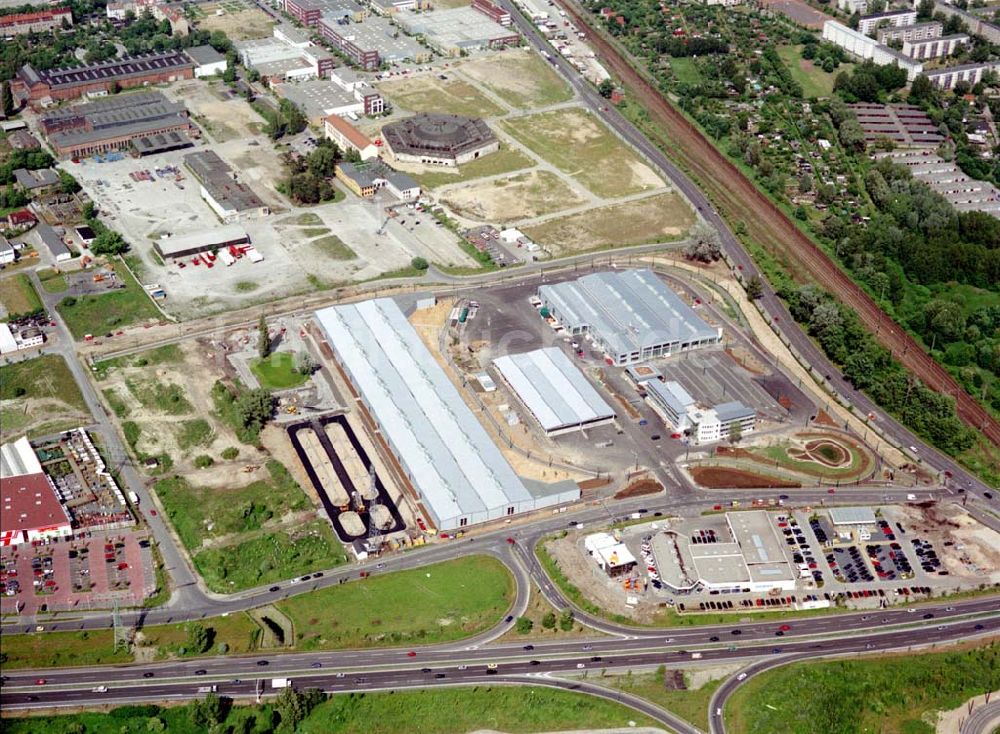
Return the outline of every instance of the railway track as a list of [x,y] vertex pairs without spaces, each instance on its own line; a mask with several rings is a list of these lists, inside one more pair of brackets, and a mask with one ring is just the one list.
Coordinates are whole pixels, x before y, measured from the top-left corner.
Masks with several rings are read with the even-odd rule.
[[[795,277],[805,276],[821,284],[847,306],[856,312],[863,323],[907,370],[918,377],[932,390],[954,396],[958,416],[968,425],[980,431],[995,445],[1000,446],[1000,424],[977,402],[901,327],[897,324],[833,261],[821,250],[767,197],[652,85],[624,57],[600,32],[587,34],[597,53],[629,90],[639,99],[666,134],[666,152],[690,172],[717,206],[730,217],[743,221],[750,238],[774,252]],[[562,6],[578,27],[590,26],[588,15],[569,2],[561,2]]]

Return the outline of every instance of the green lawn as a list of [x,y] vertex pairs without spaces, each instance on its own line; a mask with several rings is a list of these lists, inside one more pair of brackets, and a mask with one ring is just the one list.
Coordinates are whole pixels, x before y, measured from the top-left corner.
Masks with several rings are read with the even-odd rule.
[[471,556],[417,569],[375,576],[360,582],[333,587],[281,602],[278,606],[294,622],[297,645],[302,649],[357,648],[406,644],[430,644],[456,640],[489,628],[504,615],[513,599],[513,581],[508,569],[491,557]]
[[[626,728],[633,720],[639,726],[654,726],[656,722],[620,704],[582,694],[539,687],[476,686],[471,688],[401,691],[335,695],[320,705],[293,730],[301,734],[399,734],[404,731],[424,734],[451,734],[483,729],[497,729],[516,734],[543,731],[596,728]],[[204,734],[206,726],[194,724],[189,704],[167,707],[151,705],[119,707],[106,713],[87,712],[65,715],[4,719],[4,731],[8,734],[80,734],[113,734],[166,731],[172,734]],[[271,704],[229,707],[218,731],[262,733],[276,731],[276,711]],[[277,731],[293,731],[285,726]]]
[[537,154],[577,180],[594,194],[607,198],[618,197],[649,190],[664,185],[662,180],[638,158],[636,154],[610,132],[598,118],[579,108],[568,108],[528,116],[502,120],[501,124],[504,129]]
[[155,378],[143,379],[130,377],[125,380],[126,386],[135,398],[147,409],[168,415],[185,415],[193,412],[193,407],[186,397],[183,388],[175,383],[164,383]]
[[[114,635],[111,629],[77,632],[52,632],[41,634],[3,634],[4,668],[18,668],[59,667],[87,665],[100,665],[133,662],[133,655],[124,651],[114,652]],[[210,632],[213,648],[204,654],[215,654],[219,643],[226,644],[230,654],[248,653],[254,649],[258,627],[247,614],[238,613],[223,617],[213,617],[201,622]],[[188,634],[186,623],[145,627],[141,630],[144,637],[143,646],[156,648],[155,656],[159,658],[194,656],[193,651],[184,650]]]
[[722,682],[724,678],[708,681],[698,689],[679,690],[667,689],[664,685],[664,672],[662,668],[654,673],[646,673],[608,676],[595,682],[641,697],[666,709],[697,726],[705,731],[709,731],[708,708],[712,695]]
[[340,261],[354,259],[357,257],[354,251],[336,235],[331,234],[315,240],[312,243],[322,254],[331,259]]
[[148,295],[135,280],[123,265],[117,262],[113,264],[120,280],[127,287],[102,294],[66,298],[57,305],[57,309],[63,317],[74,338],[81,339],[88,333],[97,336],[138,323],[161,318],[161,314],[156,308]]
[[260,383],[261,387],[270,390],[279,390],[297,387],[308,380],[308,376],[295,371],[294,356],[291,352],[276,352],[263,359],[255,359],[250,364],[251,370]]
[[214,437],[214,433],[210,424],[204,419],[194,419],[181,422],[176,430],[177,432],[176,436],[179,448],[183,450],[189,448],[210,445]]
[[752,678],[733,695],[725,709],[727,730],[736,734],[771,734],[778,731],[794,734],[841,734],[851,732],[884,732],[888,734],[933,734],[935,728],[924,719],[937,711],[956,708],[970,697],[1000,688],[1000,647],[994,645],[959,652],[892,656],[883,654],[862,659],[788,665]]
[[126,418],[131,412],[131,410],[126,402],[122,398],[115,388],[107,388],[102,391],[103,396],[111,409],[118,418]]
[[45,291],[49,293],[60,293],[68,290],[68,284],[64,274],[51,268],[37,270],[37,274]]
[[28,315],[43,310],[43,304],[28,275],[21,273],[0,279],[0,303],[6,311],[7,315],[4,320],[10,320],[16,316]]
[[854,64],[842,64],[831,73],[825,72],[811,61],[803,59],[801,55],[802,45],[794,46],[781,46],[777,49],[780,57],[789,69],[793,79],[801,85],[805,98],[820,97],[829,97],[833,92],[833,86],[837,75],[845,72],[849,73]]
[[447,171],[439,170],[412,174],[422,188],[433,189],[444,185],[472,180],[528,168],[536,165],[533,160],[519,150],[511,148],[505,143],[501,143],[500,148],[497,152]]
[[696,66],[694,59],[687,57],[671,57],[669,60],[670,67],[675,77],[678,81],[691,85],[699,84],[702,80],[701,75]]
[[240,542],[202,551],[193,556],[194,564],[209,588],[219,592],[230,593],[300,575],[335,567],[346,562],[348,557],[325,519],[295,526],[292,530],[281,530],[262,534]]
[[57,399],[82,412],[89,413],[87,406],[70,370],[62,356],[56,355],[43,355],[36,358],[0,367],[0,399],[5,400],[21,398],[50,398]]
[[265,522],[289,512],[309,509],[309,502],[303,491],[281,463],[273,460],[267,462],[266,472],[257,472],[264,477],[244,487],[234,489],[194,488],[182,477],[171,477],[160,480],[153,487],[182,543],[190,550],[197,551],[205,539],[256,531]]

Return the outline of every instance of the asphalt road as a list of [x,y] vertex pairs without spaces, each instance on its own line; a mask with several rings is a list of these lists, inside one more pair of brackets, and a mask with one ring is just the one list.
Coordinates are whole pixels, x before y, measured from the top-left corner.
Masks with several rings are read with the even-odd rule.
[[994,734],[1000,726],[1000,700],[996,700],[988,704],[974,709],[972,713],[962,724],[960,728],[960,734]]

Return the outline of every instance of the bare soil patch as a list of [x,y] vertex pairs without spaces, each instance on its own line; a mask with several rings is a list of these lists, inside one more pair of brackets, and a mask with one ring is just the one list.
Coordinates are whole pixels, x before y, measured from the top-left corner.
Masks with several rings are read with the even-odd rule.
[[796,488],[802,487],[800,483],[780,479],[733,468],[696,466],[689,469],[697,484],[707,488]]
[[548,171],[533,170],[522,174],[480,183],[447,192],[441,196],[441,202],[461,216],[482,222],[510,222],[543,215],[581,204],[584,200],[574,192],[554,174]]
[[658,481],[646,478],[633,482],[615,494],[613,498],[620,499],[655,494],[663,490],[663,486]]

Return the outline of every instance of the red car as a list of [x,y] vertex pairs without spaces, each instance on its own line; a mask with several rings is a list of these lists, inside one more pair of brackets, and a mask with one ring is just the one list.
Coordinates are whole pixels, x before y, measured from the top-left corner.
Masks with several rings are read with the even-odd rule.
[[783,624],[778,628],[782,631],[788,631],[792,628],[787,624]]
[[829,494],[833,494],[835,493],[835,489],[833,488],[831,488],[827,490],[828,495]]
[[40,678],[35,680],[35,685],[45,685],[46,683],[46,679],[42,678]]
[[406,653],[407,657],[416,657],[416,655],[415,651],[410,651]]

